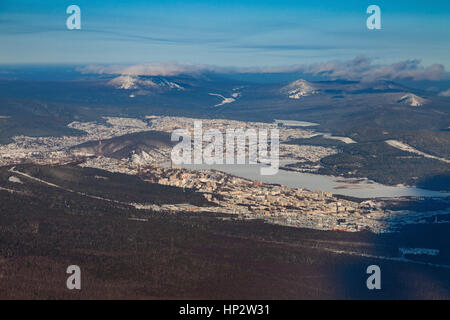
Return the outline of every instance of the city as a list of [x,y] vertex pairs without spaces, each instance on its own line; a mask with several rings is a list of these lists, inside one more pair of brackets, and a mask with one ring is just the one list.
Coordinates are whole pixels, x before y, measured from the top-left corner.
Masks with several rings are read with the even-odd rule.
[[[103,156],[102,151],[102,141],[129,134],[154,130],[169,133],[178,128],[187,128],[191,130],[196,119],[179,117],[168,117],[148,116],[144,119],[104,117],[104,123],[88,123],[74,122],[68,126],[86,133],[78,136],[30,138],[22,136],[13,138],[14,142],[0,147],[1,165],[6,166],[23,163],[32,163],[42,165],[61,165],[75,163],[82,167],[89,167],[132,175],[137,175],[147,182],[192,189],[202,193],[207,200],[216,205],[208,207],[199,207],[184,204],[160,206],[142,203],[133,204],[136,208],[160,211],[229,213],[233,218],[250,219],[259,219],[275,224],[323,230],[336,230],[352,232],[366,230],[379,233],[393,231],[399,225],[392,222],[392,212],[381,208],[379,203],[372,201],[355,202],[337,198],[329,192],[317,191],[263,183],[234,176],[215,170],[193,170],[173,165],[170,160],[170,146],[161,146],[155,149],[138,153],[133,152],[131,157],[119,159]],[[224,131],[231,128],[271,128],[278,127],[280,131],[280,159],[289,163],[300,163],[304,161],[316,163],[325,156],[335,153],[336,149],[314,146],[284,144],[291,139],[317,136],[315,130],[272,124],[213,119],[203,121],[204,129],[217,128]],[[93,141],[97,145],[93,148],[85,148],[79,145]],[[420,217],[409,222],[416,222]],[[246,145],[246,153],[250,146]]]

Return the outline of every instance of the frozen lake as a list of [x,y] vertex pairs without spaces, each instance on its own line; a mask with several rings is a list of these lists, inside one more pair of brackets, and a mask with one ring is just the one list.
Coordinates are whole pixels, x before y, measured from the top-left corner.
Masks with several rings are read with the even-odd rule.
[[185,169],[210,170],[218,170],[229,174],[248,179],[260,181],[265,183],[280,184],[295,188],[304,188],[313,191],[320,190],[337,194],[361,198],[390,197],[415,196],[432,197],[449,197],[450,193],[446,193],[416,188],[401,186],[387,186],[369,180],[357,179],[348,179],[340,177],[327,176],[307,173],[301,173],[283,170],[279,170],[277,174],[272,176],[260,174],[260,165],[207,165],[182,165]]

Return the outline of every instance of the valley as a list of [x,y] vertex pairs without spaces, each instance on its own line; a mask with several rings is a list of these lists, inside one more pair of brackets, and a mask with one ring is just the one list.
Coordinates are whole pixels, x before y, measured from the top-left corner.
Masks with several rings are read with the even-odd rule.
[[[174,143],[170,139],[170,133],[177,128],[193,129],[195,118],[175,117],[161,117],[151,115],[142,119],[132,118],[104,117],[100,122],[73,122],[67,126],[85,133],[73,136],[37,138],[25,137],[13,137],[14,143],[2,146],[1,161],[11,174],[7,184],[2,187],[8,190],[15,190],[11,178],[41,179],[43,172],[64,170],[91,170],[90,168],[137,177],[141,183],[146,183],[176,187],[193,192],[210,204],[206,206],[194,205],[191,201],[165,204],[159,204],[133,196],[133,201],[123,202],[117,193],[113,196],[100,193],[90,187],[92,180],[75,188],[66,180],[62,181],[53,174],[40,182],[71,192],[145,210],[173,212],[206,212],[232,215],[244,219],[259,219],[275,224],[323,230],[361,231],[366,229],[376,233],[397,231],[400,225],[417,223],[425,218],[443,214],[446,210],[428,210],[415,214],[413,210],[393,211],[387,208],[384,200],[378,201],[377,185],[361,182],[343,181],[331,188],[323,183],[311,188],[301,184],[305,177],[298,176],[298,183],[294,182],[296,176],[282,171],[274,177],[265,177],[258,174],[250,175],[251,167],[244,166],[242,173],[235,164],[230,170],[216,166],[192,167],[186,166],[182,167],[170,165],[170,154]],[[293,170],[301,164],[301,171],[316,171],[327,170],[320,165],[333,155],[340,155],[335,146],[317,146],[305,144],[291,144],[291,141],[304,141],[321,135],[310,127],[275,123],[253,122],[218,119],[203,120],[203,130],[213,128],[225,131],[230,128],[269,128],[278,127],[280,131],[280,161],[288,163],[287,170]],[[358,195],[366,185],[368,190],[362,197],[373,201],[357,202],[343,198],[336,198],[335,194]],[[39,176],[15,170],[16,165],[41,165]],[[398,197],[408,195],[403,192],[396,196],[394,189],[389,193],[382,193],[382,197]],[[413,197],[427,195],[426,190],[410,192]],[[358,143],[342,143],[342,137],[337,140],[321,136],[326,139],[352,146]],[[282,174],[290,179],[275,180]],[[449,197],[435,193],[437,197]],[[98,173],[99,178],[106,175]]]
[[[75,263],[81,265],[87,281],[79,298],[219,299],[326,298],[448,298],[450,290],[448,238],[450,198],[443,191],[449,191],[449,154],[449,99],[391,82],[362,83],[355,81],[316,81],[298,80],[261,83],[228,75],[146,77],[136,76],[91,76],[87,79],[70,81],[0,80],[0,276],[3,280],[0,295],[5,298],[76,298],[58,284],[63,282],[67,265]],[[280,169],[277,176],[261,176],[258,169],[261,165],[226,168],[177,166],[170,163],[172,131],[181,128],[192,130],[194,121],[201,121],[204,129],[279,129]],[[366,291],[364,271],[368,264],[380,264],[385,275],[383,293]]]

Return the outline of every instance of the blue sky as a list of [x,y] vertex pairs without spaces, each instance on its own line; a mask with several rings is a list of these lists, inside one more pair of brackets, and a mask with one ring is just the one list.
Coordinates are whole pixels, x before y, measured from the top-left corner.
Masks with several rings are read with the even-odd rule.
[[[450,1],[374,1],[339,1],[333,0],[311,1],[244,1],[151,1],[135,0],[125,1],[83,0],[0,0],[0,64],[41,63],[72,64],[108,63],[125,64],[173,62],[227,66],[277,66],[314,63],[337,59],[346,60],[362,55],[373,58],[380,63],[389,63],[409,59],[420,59],[424,65],[440,63],[450,70]],[[366,30],[366,8],[372,4],[380,5],[382,13],[382,30]],[[79,5],[82,13],[82,30],[66,30],[66,8],[72,4]]]

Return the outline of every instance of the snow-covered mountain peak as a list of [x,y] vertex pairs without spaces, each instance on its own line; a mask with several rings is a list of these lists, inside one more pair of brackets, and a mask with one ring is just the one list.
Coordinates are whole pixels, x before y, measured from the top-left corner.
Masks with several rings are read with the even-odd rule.
[[427,100],[423,98],[411,93],[408,93],[404,95],[398,100],[396,101],[399,103],[406,104],[414,107],[418,107],[423,106],[426,102],[427,104]]
[[166,89],[185,90],[182,86],[174,82],[169,81],[165,79],[160,79],[155,80],[146,78],[142,78],[138,76],[126,75],[121,75],[109,81],[108,84],[118,89],[129,90],[134,90],[139,89],[143,90],[148,89]]
[[303,97],[319,93],[320,92],[316,89],[314,85],[302,79],[299,79],[289,84],[282,89],[283,92],[287,94],[289,98],[294,99],[299,99]]

